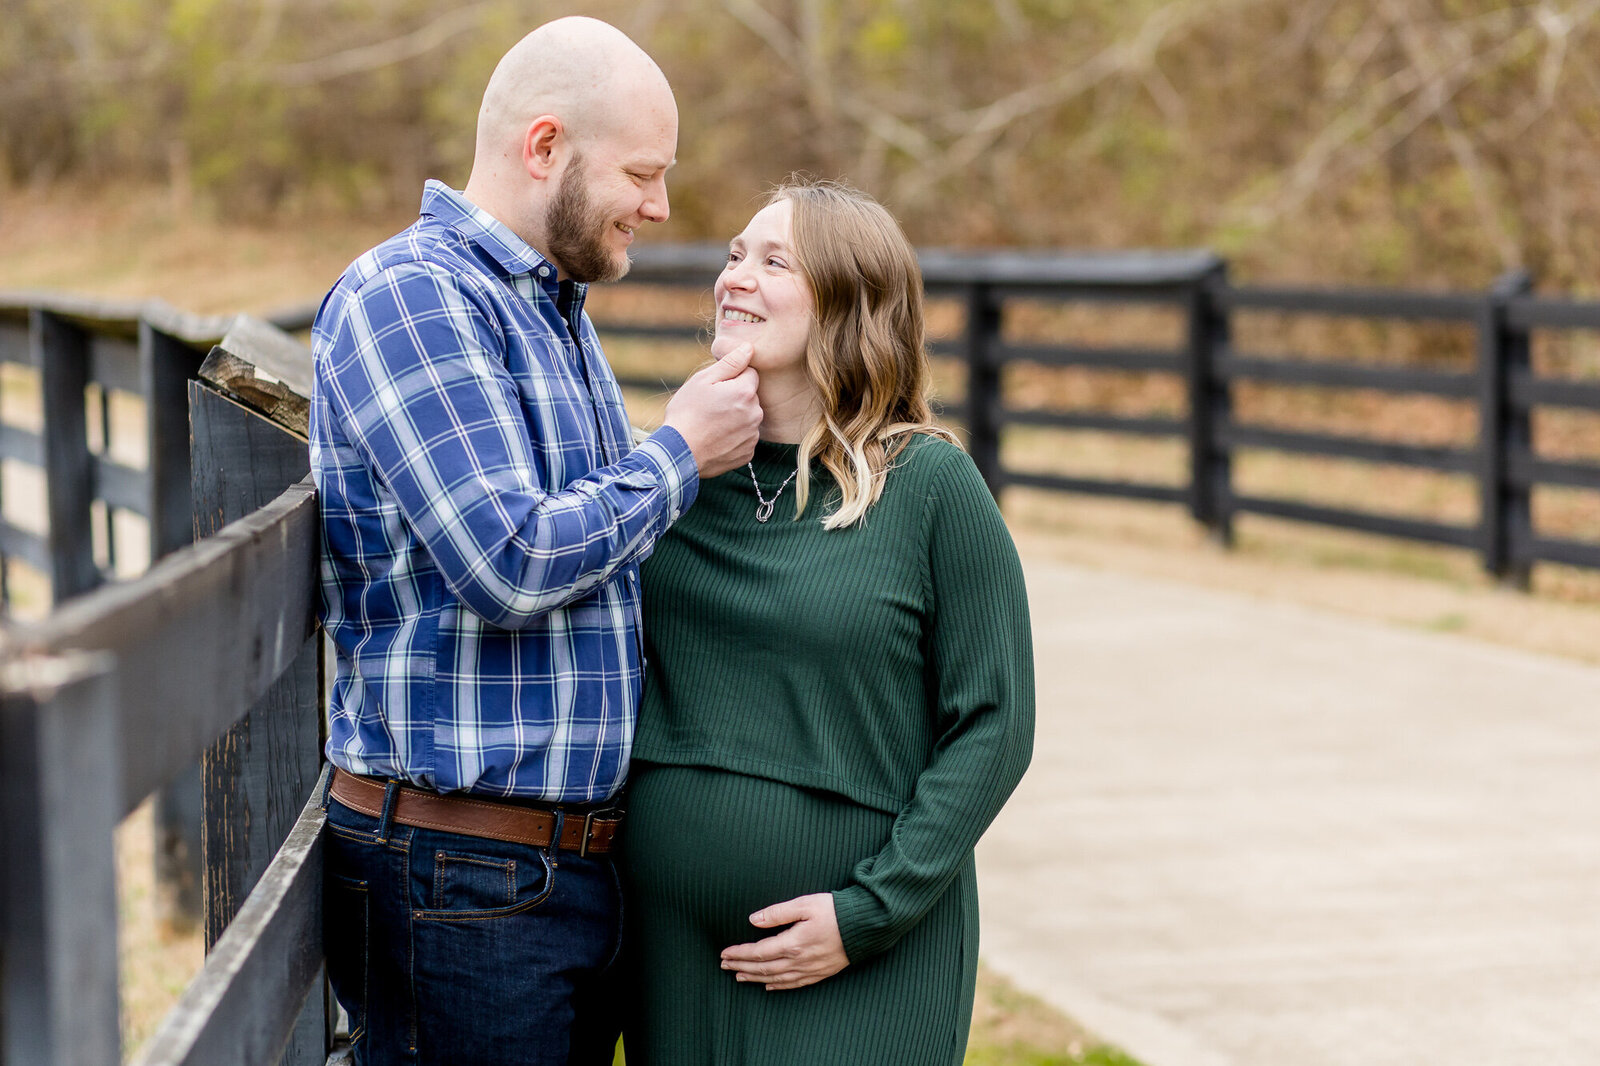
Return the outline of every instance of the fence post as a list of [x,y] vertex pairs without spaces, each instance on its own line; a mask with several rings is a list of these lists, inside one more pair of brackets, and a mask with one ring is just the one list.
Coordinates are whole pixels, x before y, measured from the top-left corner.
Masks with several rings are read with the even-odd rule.
[[989,284],[974,282],[967,289],[967,310],[965,348],[968,371],[967,416],[970,455],[992,494],[999,499],[1003,478],[1000,456],[1001,404],[1001,369],[993,350],[1000,336],[1002,321],[1001,308]]
[[1485,570],[1510,587],[1526,589],[1530,584],[1532,524],[1530,488],[1510,477],[1510,456],[1532,451],[1531,418],[1528,408],[1513,399],[1511,385],[1516,377],[1531,371],[1530,331],[1511,328],[1506,311],[1512,298],[1531,292],[1532,282],[1526,271],[1515,270],[1498,277],[1484,298],[1478,325],[1478,359],[1480,439],[1480,527]]
[[1189,284],[1187,304],[1187,383],[1189,410],[1190,504],[1192,517],[1206,528],[1212,539],[1225,548],[1233,542],[1231,495],[1231,454],[1220,440],[1219,430],[1231,416],[1231,396],[1228,382],[1217,377],[1216,358],[1227,350],[1230,342],[1230,321],[1216,293],[1227,284],[1227,263],[1218,261]]
[[92,525],[93,471],[87,436],[86,386],[88,381],[89,341],[87,331],[55,315],[36,308],[30,311],[30,356],[40,375],[44,422],[44,445],[52,599],[55,604],[100,585],[101,575],[94,559]]
[[[295,662],[250,711],[217,741],[202,761],[205,871],[205,928],[208,951],[221,936],[289,833],[316,783],[321,760],[320,633],[305,642]],[[201,383],[189,383],[195,530],[202,537],[262,506],[310,472],[306,441]],[[331,1020],[319,980],[302,1013],[284,1056],[285,1066],[323,1066],[330,1042]]]
[[107,655],[72,653],[61,656],[18,656],[5,665],[0,683],[0,844],[5,861],[0,879],[0,1060],[14,1066],[120,1062],[114,832],[118,820],[120,793],[116,693]]
[[[140,377],[146,412],[149,529],[151,562],[191,543],[194,531],[190,468],[187,382],[199,368],[202,356],[186,344],[141,320],[138,337]],[[161,788],[155,802],[155,868],[165,918],[192,928],[203,920],[201,885],[204,874],[201,843],[201,772],[198,764]]]

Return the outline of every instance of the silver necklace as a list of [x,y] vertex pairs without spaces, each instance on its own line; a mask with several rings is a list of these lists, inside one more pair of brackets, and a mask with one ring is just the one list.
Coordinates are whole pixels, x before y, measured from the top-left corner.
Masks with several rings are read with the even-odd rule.
[[776,501],[798,473],[798,467],[789,476],[778,489],[770,500],[764,497],[760,484],[756,477],[752,463],[747,462],[747,468],[750,474],[759,502],[756,512],[757,521],[761,523],[766,523],[772,515]]

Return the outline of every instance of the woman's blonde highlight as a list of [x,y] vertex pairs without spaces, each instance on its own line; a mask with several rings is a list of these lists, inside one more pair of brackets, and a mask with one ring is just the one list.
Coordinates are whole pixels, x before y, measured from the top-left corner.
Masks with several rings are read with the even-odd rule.
[[797,453],[796,518],[805,512],[810,496],[809,462],[816,457],[832,475],[840,496],[838,507],[822,519],[825,529],[845,528],[859,522],[882,494],[888,469],[913,434],[924,433],[955,439],[934,421],[928,399],[931,377],[925,346],[922,278],[915,252],[889,211],[866,194],[836,182],[795,181],[776,188],[768,202],[789,201],[792,211],[791,241],[797,266],[811,288],[815,317],[805,353],[805,367],[818,396],[821,417],[802,437]]

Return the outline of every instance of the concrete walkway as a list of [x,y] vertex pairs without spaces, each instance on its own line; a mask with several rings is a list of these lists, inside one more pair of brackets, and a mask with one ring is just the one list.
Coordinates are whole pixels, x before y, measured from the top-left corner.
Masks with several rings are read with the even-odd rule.
[[1557,1066],[1600,1063],[1600,669],[1468,641],[1192,588],[1027,559],[1041,699],[1037,754],[1020,790],[979,848],[985,958],[996,969],[1151,1066]]

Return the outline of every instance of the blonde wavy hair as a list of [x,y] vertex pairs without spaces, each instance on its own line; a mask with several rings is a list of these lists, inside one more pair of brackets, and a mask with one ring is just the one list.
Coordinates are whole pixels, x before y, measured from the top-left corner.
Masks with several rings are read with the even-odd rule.
[[807,342],[804,365],[821,407],[820,419],[802,436],[797,453],[796,519],[805,511],[810,493],[809,461],[816,456],[836,479],[841,504],[822,521],[827,530],[847,527],[860,521],[882,494],[888,469],[914,434],[932,434],[954,441],[950,432],[935,423],[928,400],[931,378],[925,343],[922,277],[916,254],[893,216],[870,196],[845,184],[828,181],[795,180],[775,188],[767,204],[788,200],[792,210],[791,244],[796,266],[809,287],[814,303],[814,320]]

